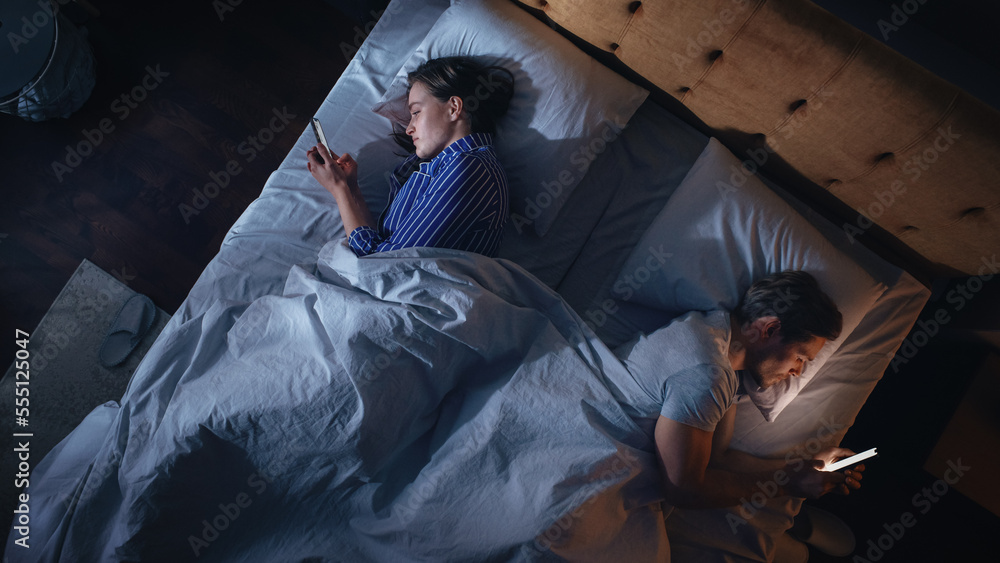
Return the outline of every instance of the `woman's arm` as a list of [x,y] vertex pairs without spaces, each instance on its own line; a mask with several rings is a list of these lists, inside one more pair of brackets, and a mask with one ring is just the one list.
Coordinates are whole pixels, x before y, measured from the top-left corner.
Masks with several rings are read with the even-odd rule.
[[349,154],[338,156],[329,152],[324,146],[318,145],[307,151],[308,169],[321,185],[331,193],[335,199],[348,237],[358,228],[364,226],[371,228],[375,225],[370,212],[357,184],[357,164]]

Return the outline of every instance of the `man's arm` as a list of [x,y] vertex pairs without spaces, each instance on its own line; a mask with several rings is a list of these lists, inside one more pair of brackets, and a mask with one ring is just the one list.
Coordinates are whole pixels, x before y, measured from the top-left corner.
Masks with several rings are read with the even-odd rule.
[[[809,498],[816,498],[835,489],[845,492],[850,488],[857,488],[861,485],[850,473],[820,472],[811,467],[804,466],[795,471],[782,460],[768,460],[728,449],[734,414],[731,407],[715,432],[706,431],[660,416],[655,427],[655,440],[662,473],[664,490],[668,502],[680,508],[714,508],[738,505],[741,498],[749,498],[759,487],[759,483],[773,483],[780,494]],[[713,462],[713,450],[720,458]],[[721,431],[719,438],[715,440],[715,434]]]
[[774,471],[735,472],[709,466],[713,448],[713,432],[703,430],[660,416],[655,428],[655,439],[663,480],[664,490],[668,503],[681,508],[716,508],[738,505],[741,498],[752,494],[756,482],[774,480]]
[[[795,463],[791,463],[787,458],[763,458],[738,450],[729,447],[733,432],[736,408],[732,407],[726,413],[718,425],[713,437],[712,453],[709,466],[734,472],[777,471],[781,469],[799,470],[806,461],[796,456]],[[814,464],[818,469],[837,460],[848,457],[856,453],[848,449],[837,447],[827,447],[816,453],[811,459],[821,461],[823,464]],[[864,465],[859,465],[848,472],[851,479],[860,480],[864,469]],[[848,493],[843,489],[842,493]]]
[[713,436],[712,451],[709,467],[736,472],[761,472],[768,471],[772,473],[786,468],[786,461],[781,458],[761,458],[729,447],[733,433],[735,421],[736,407],[734,406],[727,410],[723,418],[718,424]]

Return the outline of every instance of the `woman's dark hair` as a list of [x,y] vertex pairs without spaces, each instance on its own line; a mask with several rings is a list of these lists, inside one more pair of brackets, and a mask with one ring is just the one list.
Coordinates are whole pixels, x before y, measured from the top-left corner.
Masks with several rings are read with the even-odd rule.
[[[443,103],[453,96],[459,96],[463,101],[464,111],[469,115],[472,132],[496,134],[498,121],[506,112],[513,94],[514,79],[512,73],[504,67],[494,65],[490,66],[484,65],[469,57],[455,56],[428,60],[408,74],[407,96],[414,83],[421,82],[426,86],[430,94]],[[399,145],[413,153],[414,148],[409,136],[405,134],[405,128],[394,127],[393,136]]]
[[842,316],[833,300],[823,292],[814,277],[803,271],[788,271],[767,276],[753,283],[733,312],[740,324],[750,323],[761,317],[776,316],[780,322],[783,342],[804,342],[815,336],[835,341],[842,329]]

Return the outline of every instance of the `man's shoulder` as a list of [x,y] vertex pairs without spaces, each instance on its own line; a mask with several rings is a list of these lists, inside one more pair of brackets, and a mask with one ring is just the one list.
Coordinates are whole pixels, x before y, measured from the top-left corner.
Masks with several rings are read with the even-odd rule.
[[676,318],[665,327],[660,329],[683,343],[683,348],[695,358],[699,360],[705,359],[705,363],[719,363],[718,358],[725,358],[728,365],[728,350],[731,336],[729,312],[721,310],[707,312],[693,311]]
[[616,350],[616,355],[632,368],[637,368],[643,371],[652,370],[665,380],[689,370],[700,371],[713,371],[718,376],[732,371],[728,358],[729,338],[728,313],[722,312],[691,312],[676,318],[668,324],[647,335],[641,335]]
[[672,320],[670,325],[676,324],[680,324],[700,330],[719,331],[729,332],[730,328],[730,313],[722,308],[708,311],[690,311]]

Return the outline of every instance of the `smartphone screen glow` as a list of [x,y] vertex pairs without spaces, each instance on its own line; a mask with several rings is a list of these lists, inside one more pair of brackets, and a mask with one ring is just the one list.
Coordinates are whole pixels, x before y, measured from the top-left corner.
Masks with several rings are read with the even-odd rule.
[[840,469],[852,466],[864,460],[877,455],[877,448],[873,448],[857,454],[843,459],[833,463],[823,468],[823,471],[836,471]]

